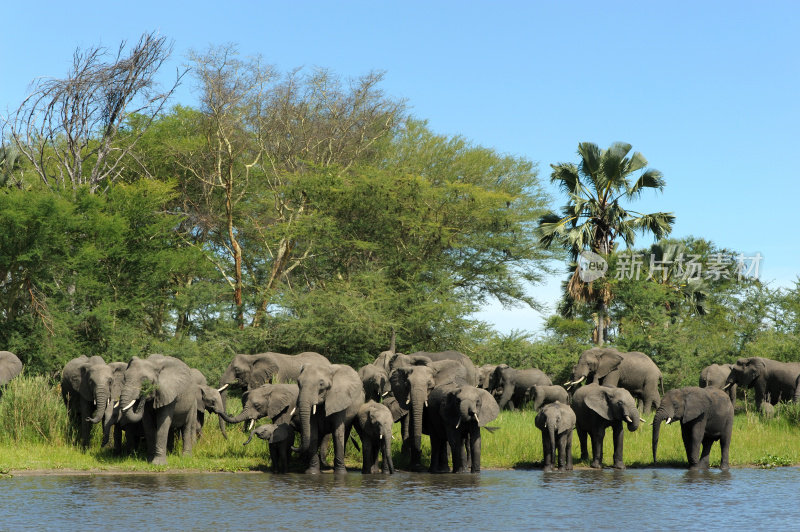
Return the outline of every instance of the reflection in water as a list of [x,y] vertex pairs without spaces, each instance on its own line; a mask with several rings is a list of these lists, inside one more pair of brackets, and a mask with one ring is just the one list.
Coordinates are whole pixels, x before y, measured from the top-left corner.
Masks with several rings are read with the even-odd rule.
[[[104,528],[139,529],[255,529],[352,528],[430,530],[579,528],[608,530],[673,529],[718,527],[751,528],[754,522],[775,529],[794,529],[800,514],[794,495],[800,482],[800,470],[794,467],[773,470],[689,471],[680,469],[590,470],[544,473],[540,471],[485,471],[479,475],[439,475],[400,473],[392,476],[351,474],[342,475],[200,474],[148,474],[81,476],[24,476],[0,479],[5,502],[0,509],[1,529],[63,529]],[[748,513],[744,500],[761,500],[757,515]]]

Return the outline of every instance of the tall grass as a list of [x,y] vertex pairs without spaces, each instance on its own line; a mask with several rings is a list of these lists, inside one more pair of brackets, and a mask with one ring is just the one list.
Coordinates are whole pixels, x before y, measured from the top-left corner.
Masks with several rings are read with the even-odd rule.
[[[229,426],[227,441],[221,434],[216,416],[207,414],[202,438],[196,443],[191,456],[181,456],[179,440],[168,458],[168,466],[151,466],[142,455],[115,456],[110,448],[100,448],[101,433],[99,425],[94,427],[91,447],[85,451],[81,450],[74,430],[70,428],[58,386],[53,386],[43,377],[20,376],[6,386],[0,404],[0,471],[52,469],[130,471],[194,470],[215,471],[264,471],[269,467],[268,444],[256,438],[247,446],[242,445],[248,438],[239,425]],[[764,418],[752,412],[736,414],[731,449],[731,466],[771,467],[778,465],[800,464],[800,405],[780,405],[774,418]],[[500,427],[496,432],[482,431],[482,468],[527,468],[539,467],[542,460],[541,433],[534,426],[535,412],[525,410],[516,412],[503,411],[490,425]],[[636,432],[624,432],[624,461],[628,467],[653,467],[651,447],[652,425],[644,422]],[[679,428],[676,423],[661,428],[657,467],[686,467],[687,463]],[[401,454],[400,427],[395,424],[392,447],[395,466],[401,469],[408,467],[408,459]],[[361,455],[354,445],[348,441],[346,463],[349,468],[360,469]],[[610,466],[613,448],[610,429],[604,441],[604,464]],[[579,461],[580,451],[577,434],[573,436],[573,455],[576,467],[589,466]],[[711,455],[711,467],[719,466],[720,455],[719,444],[714,444]],[[231,397],[227,406],[232,415],[241,410],[239,398]],[[429,438],[423,438],[423,463],[427,463],[430,455]],[[332,451],[327,461],[332,464]]]

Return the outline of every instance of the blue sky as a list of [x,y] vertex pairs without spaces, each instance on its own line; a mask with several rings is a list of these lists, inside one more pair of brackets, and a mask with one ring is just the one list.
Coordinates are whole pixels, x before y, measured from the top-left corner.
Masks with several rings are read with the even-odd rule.
[[[406,99],[414,116],[426,119],[435,132],[463,136],[478,144],[538,162],[542,179],[548,182],[551,163],[576,161],[577,143],[588,140],[604,148],[615,141],[627,141],[665,175],[667,186],[661,195],[648,195],[631,206],[643,212],[673,211],[677,218],[672,236],[694,235],[746,254],[762,253],[761,278],[788,287],[800,273],[800,252],[795,235],[800,187],[794,164],[800,119],[800,4],[795,2],[515,2],[305,2],[195,2],[15,2],[4,6],[0,46],[0,114],[19,104],[34,77],[63,77],[68,71],[75,48],[102,44],[115,49],[124,38],[134,43],[143,32],[156,30],[174,41],[174,56],[161,72],[166,77],[185,62],[188,50],[205,51],[210,45],[236,44],[243,55],[259,54],[280,69],[325,67],[347,78],[373,70],[385,70],[384,91],[393,96]],[[542,316],[528,309],[502,309],[493,304],[479,315],[502,330],[540,331]],[[560,276],[530,292],[552,308],[557,301]],[[174,103],[194,104],[194,96],[186,83]],[[552,188],[556,206],[564,201]]]

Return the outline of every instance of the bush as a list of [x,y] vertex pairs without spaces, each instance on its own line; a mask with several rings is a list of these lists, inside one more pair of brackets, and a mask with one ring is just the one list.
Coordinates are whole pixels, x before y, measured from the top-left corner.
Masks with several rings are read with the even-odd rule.
[[0,404],[0,442],[17,444],[24,442],[55,444],[64,445],[68,440],[68,421],[66,409],[61,398],[58,386],[53,386],[44,376],[27,376],[23,374],[13,380],[4,387]]

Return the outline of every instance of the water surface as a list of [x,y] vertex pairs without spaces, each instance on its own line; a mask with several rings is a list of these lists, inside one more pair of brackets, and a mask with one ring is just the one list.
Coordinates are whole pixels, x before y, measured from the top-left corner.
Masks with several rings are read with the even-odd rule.
[[225,473],[14,476],[0,479],[0,489],[4,494],[0,518],[3,530],[30,529],[67,530],[90,529],[139,530],[323,529],[422,530],[468,530],[593,529],[602,530],[753,529],[757,522],[760,529],[793,530],[800,528],[800,468],[783,468],[770,470],[750,469],[698,472],[675,469],[581,470],[568,473],[532,471],[485,471],[477,475],[440,475],[399,473],[392,476],[351,474],[322,476]]

